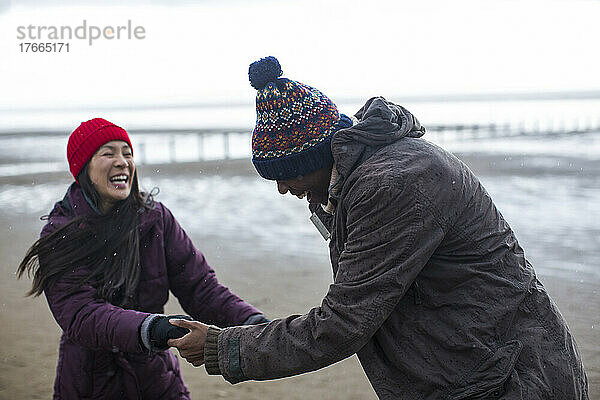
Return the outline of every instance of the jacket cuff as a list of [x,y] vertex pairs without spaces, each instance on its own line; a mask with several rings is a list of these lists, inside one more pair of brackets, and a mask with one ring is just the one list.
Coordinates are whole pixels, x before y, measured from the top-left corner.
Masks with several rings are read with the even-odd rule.
[[222,375],[219,365],[218,350],[218,339],[222,329],[213,326],[209,326],[207,333],[205,345],[204,349],[205,369],[209,375]]
[[151,342],[151,329],[154,323],[158,321],[158,319],[166,316],[162,314],[151,314],[143,321],[140,327],[140,337],[141,341],[145,348],[149,351],[159,351],[164,349],[153,348]]
[[260,313],[258,314],[254,314],[249,317],[244,321],[243,325],[256,325],[270,322],[270,320],[265,317],[264,314]]

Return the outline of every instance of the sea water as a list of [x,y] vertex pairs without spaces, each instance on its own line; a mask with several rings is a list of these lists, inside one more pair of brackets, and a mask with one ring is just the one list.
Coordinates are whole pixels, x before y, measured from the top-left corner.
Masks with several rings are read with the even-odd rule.
[[[449,150],[467,158],[513,160],[511,169],[489,165],[477,175],[513,229],[527,256],[539,272],[572,280],[600,282],[600,147],[600,132],[573,135],[529,137],[525,136],[471,140],[430,133],[424,136]],[[147,190],[157,186],[161,191],[157,198],[170,208],[186,230],[200,243],[204,240],[218,240],[233,251],[250,255],[268,252],[281,255],[306,257],[308,269],[311,261],[322,262],[327,253],[327,244],[309,220],[310,214],[305,200],[279,195],[273,182],[245,174],[227,176],[187,173],[180,175],[141,177],[141,186]],[[445,104],[414,104],[411,108],[424,124],[465,123],[509,123],[534,126],[560,124],[574,129],[596,119],[600,102],[594,101],[551,101]],[[7,177],[52,170],[67,171],[65,156],[67,134],[78,123],[72,122],[63,136],[40,137],[22,136],[0,137],[0,176]],[[0,216],[6,213],[33,216],[46,214],[65,193],[65,183],[49,181],[33,185],[0,184]],[[179,135],[176,141],[175,162],[196,161],[200,155],[207,160],[223,158],[222,134],[204,138],[201,147],[196,135]],[[215,128],[217,119],[211,111],[167,110],[155,117],[166,128]],[[236,134],[230,135],[230,151],[234,158],[248,158],[250,154],[251,107],[237,109],[239,115],[223,122],[221,128],[231,125]],[[148,164],[168,162],[164,155],[167,142],[160,134],[132,136],[134,150],[145,147],[144,162]],[[106,117],[125,126],[137,126],[146,111],[118,113],[118,118]],[[60,124],[76,116],[63,116],[55,120],[45,119],[45,126],[35,119],[27,129],[61,129]],[[211,114],[212,118],[195,119],[193,113]],[[556,163],[573,163],[561,168]],[[247,132],[239,129],[246,124]]]

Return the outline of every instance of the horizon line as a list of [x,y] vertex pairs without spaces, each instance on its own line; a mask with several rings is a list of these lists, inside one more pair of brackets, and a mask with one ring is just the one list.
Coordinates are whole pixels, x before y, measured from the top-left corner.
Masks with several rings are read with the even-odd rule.
[[[443,102],[466,102],[489,101],[525,101],[548,100],[587,100],[600,99],[600,90],[580,90],[578,91],[521,92],[497,93],[476,93],[454,94],[420,95],[402,95],[384,96],[393,101],[400,99],[402,103]],[[52,107],[0,107],[0,112],[36,112],[59,111],[110,110],[150,110],[196,108],[208,108],[241,107],[252,106],[254,102],[211,102],[202,101],[185,103],[146,104],[142,103],[117,105],[113,104],[85,104],[78,106]],[[338,104],[349,104],[362,103],[372,96],[360,97],[341,97],[334,101]]]

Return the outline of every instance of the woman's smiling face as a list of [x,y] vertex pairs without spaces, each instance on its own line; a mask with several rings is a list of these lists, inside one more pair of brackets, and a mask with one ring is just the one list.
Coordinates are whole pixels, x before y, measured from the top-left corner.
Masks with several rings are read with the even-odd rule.
[[106,143],[99,148],[90,160],[88,168],[88,175],[100,197],[100,211],[105,212],[112,208],[116,202],[127,199],[131,191],[132,180],[135,172],[132,150],[126,142],[115,140]]

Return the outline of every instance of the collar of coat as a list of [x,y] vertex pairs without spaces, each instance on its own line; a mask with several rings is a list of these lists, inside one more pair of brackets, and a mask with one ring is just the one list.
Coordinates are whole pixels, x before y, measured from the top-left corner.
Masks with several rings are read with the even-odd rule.
[[[62,226],[75,217],[86,215],[98,214],[99,212],[87,197],[79,185],[75,181],[68,189],[62,201],[57,202],[49,216],[49,221],[57,227]],[[141,216],[140,227],[142,233],[146,231],[150,227],[162,216],[155,204],[150,210],[144,210]]]
[[335,164],[334,164],[332,168],[331,178],[328,191],[329,192],[329,196],[327,205],[322,205],[323,210],[328,214],[333,215],[335,210],[335,206],[334,202],[338,195],[341,187],[338,183],[340,176]]

